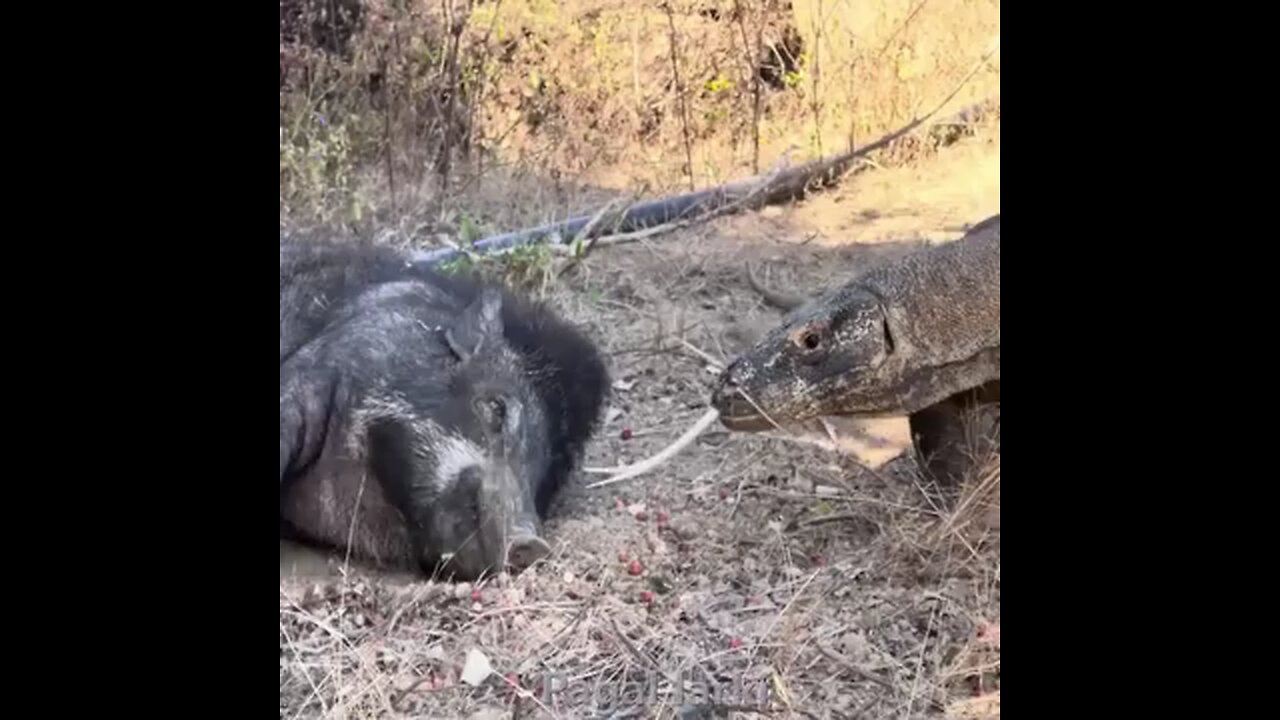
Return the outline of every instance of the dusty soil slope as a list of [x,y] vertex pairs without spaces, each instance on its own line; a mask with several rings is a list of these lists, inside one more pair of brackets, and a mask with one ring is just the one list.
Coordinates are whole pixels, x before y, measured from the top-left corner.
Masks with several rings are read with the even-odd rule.
[[[581,487],[600,476],[587,476],[564,496],[546,530],[557,555],[529,572],[472,588],[368,575],[358,568],[327,563],[281,547],[281,717],[714,717],[705,706],[710,691],[739,718],[766,704],[779,717],[999,717],[999,584],[998,455],[959,492],[936,488],[904,457],[875,472],[810,446],[713,429],[668,465],[649,475],[593,491]],[[588,466],[611,466],[649,456],[678,436],[705,408],[713,372],[705,355],[723,363],[779,318],[747,287],[741,265],[748,257],[766,260],[772,284],[808,291],[839,281],[864,264],[896,255],[924,241],[954,239],[969,225],[999,210],[999,130],[960,144],[917,166],[865,174],[840,191],[796,207],[737,217],[650,242],[604,249],[553,293],[563,311],[598,337],[617,381],[612,417],[589,452]],[[496,674],[480,688],[461,683],[460,674],[471,650],[482,653]],[[632,559],[643,566],[639,576],[628,572]]]

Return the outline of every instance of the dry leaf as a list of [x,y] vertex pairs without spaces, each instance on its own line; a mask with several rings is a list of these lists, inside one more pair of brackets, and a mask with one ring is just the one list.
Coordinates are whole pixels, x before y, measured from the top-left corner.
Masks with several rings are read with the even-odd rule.
[[464,682],[474,687],[484,682],[493,671],[487,656],[479,650],[473,647],[469,650],[460,678]]

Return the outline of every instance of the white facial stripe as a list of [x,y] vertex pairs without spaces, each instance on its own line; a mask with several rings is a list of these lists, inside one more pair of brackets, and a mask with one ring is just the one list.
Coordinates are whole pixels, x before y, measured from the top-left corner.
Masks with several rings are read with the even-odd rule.
[[443,485],[436,490],[444,492],[453,486],[461,472],[469,467],[478,466],[485,472],[488,468],[488,459],[478,446],[471,442],[455,435],[445,435],[439,438],[437,446],[437,480]]
[[385,393],[367,397],[362,405],[353,412],[351,424],[346,436],[345,445],[349,453],[355,458],[365,458],[367,435],[370,424],[381,419],[391,419],[411,417],[412,410],[407,403],[391,394]]
[[522,404],[518,402],[511,402],[506,405],[506,414],[507,412],[506,427],[514,428],[521,427],[521,418],[523,410]]

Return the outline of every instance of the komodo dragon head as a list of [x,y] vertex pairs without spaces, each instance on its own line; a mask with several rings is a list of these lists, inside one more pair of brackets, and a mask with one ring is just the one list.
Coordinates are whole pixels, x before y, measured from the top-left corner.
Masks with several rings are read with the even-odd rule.
[[[752,432],[768,429],[779,423],[841,413],[844,398],[859,394],[864,389],[889,385],[881,375],[899,371],[893,357],[896,347],[888,313],[880,299],[868,289],[857,285],[836,289],[795,310],[745,354],[734,360],[722,373],[713,392],[712,404],[720,412],[720,420],[728,429]],[[893,398],[886,398],[886,412],[894,410]]]
[[[723,371],[711,397],[723,425],[732,430],[758,431],[819,416],[851,415],[865,418],[910,415],[958,393],[999,379],[999,283],[1000,217],[997,213],[972,227],[962,238],[914,253],[866,272],[804,304],[785,297],[771,303],[792,308],[779,325]],[[753,288],[759,284],[747,273]]]

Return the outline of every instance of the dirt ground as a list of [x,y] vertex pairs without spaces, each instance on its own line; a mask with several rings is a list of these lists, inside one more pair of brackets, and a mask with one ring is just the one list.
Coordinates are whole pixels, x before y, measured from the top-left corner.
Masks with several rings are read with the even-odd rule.
[[[873,471],[818,447],[713,428],[654,473],[595,490],[583,486],[604,476],[586,475],[563,495],[545,529],[555,557],[518,576],[459,586],[375,574],[281,544],[281,717],[755,717],[758,710],[776,717],[848,718],[999,717],[1000,583],[998,454],[959,490],[940,488],[921,476],[909,454]],[[609,420],[588,450],[587,466],[617,466],[652,455],[681,434],[705,410],[716,369],[781,317],[748,288],[743,261],[764,261],[770,285],[809,293],[839,282],[858,269],[933,241],[948,240],[999,209],[999,130],[959,144],[916,166],[872,172],[802,205],[735,217],[643,243],[601,249],[551,292],[559,308],[599,339],[616,382]],[[486,659],[494,674],[477,688],[462,681],[468,657]]]

